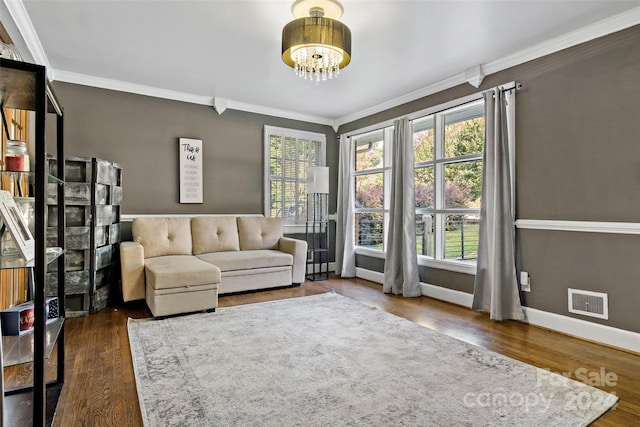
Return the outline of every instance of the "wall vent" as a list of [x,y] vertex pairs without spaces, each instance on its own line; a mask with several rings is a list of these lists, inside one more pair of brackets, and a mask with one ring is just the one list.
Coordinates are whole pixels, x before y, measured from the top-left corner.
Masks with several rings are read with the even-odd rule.
[[604,319],[608,319],[608,295],[605,293],[600,293],[582,290],[568,288],[568,312]]

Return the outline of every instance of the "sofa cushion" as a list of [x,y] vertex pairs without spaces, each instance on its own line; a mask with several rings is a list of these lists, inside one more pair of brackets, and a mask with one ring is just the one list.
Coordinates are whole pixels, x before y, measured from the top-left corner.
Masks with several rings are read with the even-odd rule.
[[190,218],[146,218],[142,217],[133,219],[132,228],[132,232],[133,240],[141,244],[144,248],[144,258],[148,258],[169,255],[188,255],[192,254],[192,247]]
[[272,267],[292,266],[293,262],[293,257],[289,254],[274,250],[252,250],[250,251],[216,252],[198,255],[197,257],[202,260],[217,266],[222,272],[238,270],[245,270]]
[[242,250],[278,249],[278,245],[279,239],[283,236],[282,231],[282,222],[281,218],[249,217],[237,217],[240,248]]
[[204,253],[226,251],[239,251],[239,238],[236,217],[228,216],[226,217],[198,217],[192,218],[191,225],[191,231],[193,242],[193,253],[196,255]]
[[177,255],[167,256],[157,257],[145,260],[145,272],[147,285],[154,289],[167,289],[171,288],[196,286],[219,283],[220,279],[220,272],[219,268],[209,263],[203,261],[193,256]]

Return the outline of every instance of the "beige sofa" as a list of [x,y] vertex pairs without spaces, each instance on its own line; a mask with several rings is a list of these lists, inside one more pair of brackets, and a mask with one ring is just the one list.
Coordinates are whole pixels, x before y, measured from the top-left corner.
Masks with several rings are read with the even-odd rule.
[[123,242],[120,247],[122,279],[122,292],[124,301],[145,299],[155,317],[217,308],[217,294],[286,286],[303,283],[305,278],[307,243],[301,240],[283,237],[281,219],[246,216],[209,216],[188,218],[135,218],[132,224],[132,242]]

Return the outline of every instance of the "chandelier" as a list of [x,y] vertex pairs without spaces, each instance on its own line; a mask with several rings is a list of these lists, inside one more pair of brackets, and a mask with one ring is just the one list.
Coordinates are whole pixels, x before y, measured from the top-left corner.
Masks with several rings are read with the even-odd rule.
[[351,59],[351,33],[348,27],[337,20],[343,15],[343,9],[341,4],[334,0],[296,0],[292,7],[293,14],[296,18],[284,27],[282,33],[282,58],[285,63],[294,69],[296,75],[305,79],[315,80],[316,84],[321,80],[331,79],[338,76],[341,69],[348,65]]

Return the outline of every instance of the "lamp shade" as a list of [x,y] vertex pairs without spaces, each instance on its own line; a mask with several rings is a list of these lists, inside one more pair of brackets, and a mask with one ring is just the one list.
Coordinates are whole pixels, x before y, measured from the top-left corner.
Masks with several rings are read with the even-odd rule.
[[285,26],[282,33],[282,58],[285,63],[291,67],[295,67],[294,52],[300,48],[311,47],[323,47],[338,53],[340,60],[338,64],[340,69],[346,67],[349,63],[351,59],[351,33],[348,27],[340,22],[329,18],[317,17],[304,17],[292,21]]
[[329,167],[309,167],[307,170],[307,194],[312,194],[316,193],[329,194]]
[[282,33],[282,58],[285,63],[294,69],[295,75],[301,78],[315,80],[317,85],[320,80],[332,79],[340,74],[340,70],[348,65],[351,59],[351,33],[349,27],[337,20],[343,13],[342,5],[336,0],[296,0],[292,8],[295,18],[284,27]]

